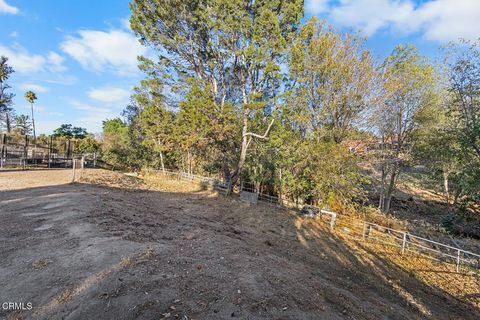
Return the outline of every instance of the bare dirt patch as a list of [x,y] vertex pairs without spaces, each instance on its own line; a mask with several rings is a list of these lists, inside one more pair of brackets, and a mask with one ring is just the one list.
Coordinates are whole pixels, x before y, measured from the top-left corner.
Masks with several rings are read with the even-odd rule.
[[299,218],[293,213],[263,205],[250,206],[233,198],[224,198],[197,186],[172,180],[149,178],[142,180],[117,173],[88,169],[79,184],[64,184],[63,171],[16,173],[0,173],[0,179],[14,188],[2,187],[5,191],[0,191],[0,284],[0,301],[32,302],[34,309],[16,312],[0,310],[0,317],[26,319],[348,319],[479,319],[478,309],[445,292],[429,285],[383,256],[363,256],[329,231],[321,222]]

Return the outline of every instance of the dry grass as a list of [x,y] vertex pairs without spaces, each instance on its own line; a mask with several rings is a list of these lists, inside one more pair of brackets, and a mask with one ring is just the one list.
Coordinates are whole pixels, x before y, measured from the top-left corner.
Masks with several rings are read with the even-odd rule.
[[[357,241],[361,238],[362,230],[362,219],[390,228],[401,230],[409,230],[409,223],[390,215],[381,214],[375,210],[369,210],[358,216],[340,216],[337,222],[337,233],[349,247],[357,251],[359,255],[367,255],[371,257],[378,255],[389,260],[402,269],[410,273],[428,285],[442,290],[463,301],[468,301],[480,309],[480,277],[470,272],[456,272],[454,264],[436,261],[430,257],[413,252],[407,252],[402,256],[398,247],[372,242]],[[143,179],[149,187],[172,192],[189,192],[201,190],[201,185],[194,183],[179,181],[173,178],[168,178],[154,174],[147,174]],[[309,220],[302,222],[309,224],[313,223],[326,230],[326,225]],[[427,233],[432,231],[427,229]],[[423,308],[418,306],[420,310]]]
[[83,171],[85,172],[78,174],[79,177],[76,182],[100,185],[110,187],[128,189],[143,189],[142,180],[134,176],[124,174],[120,172],[110,171],[98,169],[88,169]]
[[457,298],[460,300],[469,302],[480,309],[480,278],[479,274],[470,271],[464,267],[458,273],[454,264],[438,260],[431,256],[423,254],[412,249],[408,250],[401,254],[401,248],[393,243],[391,236],[375,233],[375,238],[367,238],[364,241],[362,237],[363,231],[363,222],[355,218],[343,216],[337,220],[336,229],[336,234],[340,236],[351,248],[357,251],[359,255],[367,255],[371,257],[378,256],[387,259],[400,268],[406,271],[430,286],[440,289]]

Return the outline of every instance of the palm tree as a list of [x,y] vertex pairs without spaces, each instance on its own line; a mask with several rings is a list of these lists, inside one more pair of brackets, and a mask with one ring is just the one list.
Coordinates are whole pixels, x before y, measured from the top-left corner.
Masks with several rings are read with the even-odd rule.
[[32,122],[33,133],[34,139],[34,143],[36,143],[36,136],[35,127],[34,116],[33,105],[35,101],[36,100],[37,100],[36,94],[32,91],[30,90],[25,93],[25,99],[29,102],[31,106]]

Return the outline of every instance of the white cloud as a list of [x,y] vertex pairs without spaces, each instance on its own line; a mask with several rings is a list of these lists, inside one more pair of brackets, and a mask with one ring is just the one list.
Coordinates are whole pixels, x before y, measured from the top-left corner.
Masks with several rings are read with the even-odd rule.
[[46,55],[34,54],[30,53],[24,48],[16,44],[12,47],[7,47],[0,44],[0,54],[9,57],[9,64],[13,67],[16,72],[21,73],[29,74],[43,72],[49,72],[54,73],[66,71],[66,67],[63,64],[63,58],[58,54],[52,51]]
[[100,108],[75,100],[71,100],[70,103],[75,109],[83,111],[87,111],[96,114],[100,114],[107,115],[113,112],[109,109],[105,108]]
[[[46,111],[46,107],[40,105],[34,104],[34,114],[38,112],[42,112]],[[24,105],[23,108],[27,110],[31,111],[31,106],[29,105]],[[28,115],[30,116],[30,114],[28,111]]]
[[48,112],[48,115],[52,116],[59,117],[63,116],[65,114],[58,112]]
[[408,1],[376,0],[341,0],[339,6],[331,8],[330,17],[334,22],[343,26],[359,28],[364,34],[368,36],[373,34],[383,27],[390,25],[398,25],[407,19],[412,13],[414,8],[412,3]]
[[64,58],[57,53],[52,51],[50,51],[47,57],[48,67],[51,72],[62,72],[66,70],[66,68],[63,64],[64,60]]
[[122,27],[126,30],[131,31],[130,22],[130,18],[128,17],[126,18],[121,19],[121,22],[120,20]]
[[70,103],[75,109],[82,111],[79,116],[75,117],[75,121],[74,125],[84,127],[90,132],[101,132],[102,128],[102,122],[109,118],[114,118],[118,116],[115,112],[110,109],[106,108],[99,108],[83,102],[75,100],[71,100]]
[[23,73],[32,73],[41,71],[44,67],[45,62],[45,58],[43,56],[29,53],[23,48],[19,48],[13,49],[0,45],[0,55],[8,56],[9,60],[9,64],[13,67],[16,72]]
[[416,10],[415,14],[412,18],[421,22],[421,27],[424,31],[424,35],[426,39],[439,41],[441,42],[453,40],[458,40],[459,37],[472,40],[480,39],[480,1],[476,0],[439,0],[427,2]]
[[0,0],[0,13],[15,14],[17,14],[19,11],[20,10],[16,7],[12,6],[8,4],[7,4],[5,0]]
[[[429,0],[418,3],[411,0],[348,0],[330,1],[307,0],[305,6],[307,13],[314,15],[322,13],[334,23],[340,26],[356,28],[361,30],[365,35],[370,36],[383,29],[389,29],[403,34],[420,33],[428,40],[443,42],[464,38],[472,40],[480,38],[480,0]],[[323,11],[315,10],[318,1]],[[327,5],[323,2],[328,2],[329,7]]]
[[89,90],[87,94],[90,98],[101,102],[108,103],[119,103],[126,104],[131,93],[127,90],[122,88],[112,87],[103,87],[101,88],[93,89]]
[[328,9],[328,4],[329,0],[309,0],[305,1],[305,11],[312,15],[317,15],[326,12]]
[[147,49],[139,43],[133,34],[120,30],[112,30],[108,32],[92,30],[83,30],[78,32],[80,36],[66,38],[61,44],[61,49],[66,53],[79,62],[85,69],[98,72],[105,71],[112,71],[118,74],[125,75],[138,72],[137,65],[137,56],[146,54]]
[[20,89],[24,91],[32,90],[33,91],[37,93],[44,93],[49,91],[49,88],[39,85],[31,83],[21,83],[19,86]]

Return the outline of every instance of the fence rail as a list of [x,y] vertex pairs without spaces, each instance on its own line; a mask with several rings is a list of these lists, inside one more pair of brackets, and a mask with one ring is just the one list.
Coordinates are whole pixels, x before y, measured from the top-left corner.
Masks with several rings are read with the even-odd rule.
[[[386,245],[398,247],[401,255],[408,251],[408,252],[421,255],[433,259],[455,265],[456,271],[467,270],[480,275],[480,254],[475,253],[412,234],[405,230],[398,230],[357,218],[344,215],[339,215],[334,212],[314,206],[310,206],[317,211],[317,217],[319,218],[329,226],[330,231],[336,231],[353,237],[357,240],[366,241],[364,242],[373,241]],[[240,188],[240,192],[244,191],[258,193],[258,201],[271,205],[287,209],[301,209],[302,206],[277,197],[261,193],[250,187],[246,184],[242,183]],[[180,180],[203,182],[211,183],[217,190],[232,189],[230,184],[221,183],[218,179],[204,177],[188,173],[166,170],[164,171],[155,171],[172,176],[176,176]],[[223,194],[228,195],[228,191]]]
[[39,139],[35,140],[31,137],[27,135],[0,134],[0,168],[9,168],[46,167],[50,168],[57,167],[71,167],[74,154],[74,141],[63,138],[59,138]]
[[189,173],[179,171],[165,170],[154,170],[155,173],[159,173],[165,175],[176,178],[178,180],[197,182],[210,186],[216,190],[220,193],[226,196],[230,194],[231,189],[231,185],[228,181],[227,183],[223,182],[218,179],[214,178],[206,177]]

